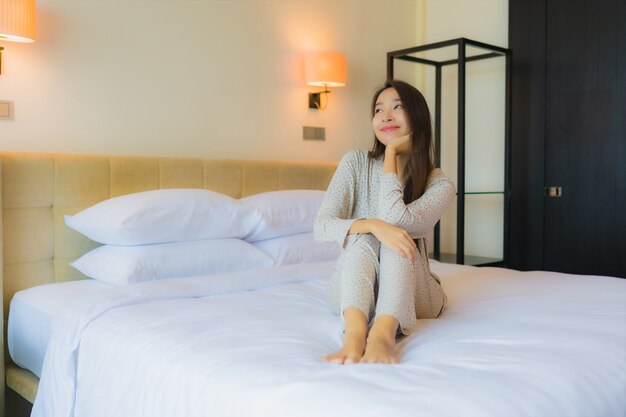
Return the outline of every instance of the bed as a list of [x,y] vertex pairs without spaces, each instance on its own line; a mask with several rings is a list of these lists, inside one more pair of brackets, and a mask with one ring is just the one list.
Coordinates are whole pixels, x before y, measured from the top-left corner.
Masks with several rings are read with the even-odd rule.
[[2,153],[2,227],[5,330],[12,298],[16,311],[38,306],[11,322],[11,343],[27,343],[32,348],[11,349],[22,368],[6,357],[6,385],[36,405],[37,415],[58,416],[287,416],[353,415],[376,416],[404,415],[445,416],[625,416],[626,400],[626,281],[619,278],[562,274],[542,271],[523,272],[500,268],[481,268],[432,262],[432,268],[441,278],[450,303],[440,320],[423,320],[399,345],[400,365],[330,365],[320,360],[341,345],[341,321],[326,308],[325,283],[334,265],[334,260],[268,264],[243,270],[142,282],[129,285],[108,285],[86,278],[67,264],[100,245],[65,226],[64,218],[112,197],[159,189],[207,189],[238,198],[276,190],[325,189],[336,167],[329,163],[268,162],[46,154]]

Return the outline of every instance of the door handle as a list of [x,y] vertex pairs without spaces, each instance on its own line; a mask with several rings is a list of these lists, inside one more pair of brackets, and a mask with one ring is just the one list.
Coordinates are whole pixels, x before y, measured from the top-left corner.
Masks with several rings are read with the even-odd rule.
[[561,186],[550,186],[544,188],[545,195],[551,197],[561,197],[563,192]]

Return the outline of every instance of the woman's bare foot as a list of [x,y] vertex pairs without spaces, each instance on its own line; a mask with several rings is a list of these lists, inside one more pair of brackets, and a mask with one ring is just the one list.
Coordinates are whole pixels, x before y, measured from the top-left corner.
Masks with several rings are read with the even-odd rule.
[[364,332],[361,334],[349,334],[347,331],[344,337],[344,346],[338,351],[325,357],[323,361],[336,364],[346,364],[359,363],[363,355],[365,348],[366,336]]
[[395,353],[395,338],[389,339],[390,338],[375,336],[369,336],[367,342],[365,352],[360,361],[362,363],[372,363],[393,364],[398,363]]
[[395,337],[398,326],[398,321],[392,316],[381,316],[375,320],[374,324],[370,330],[366,345],[365,352],[360,361],[362,363],[374,363],[393,364],[398,363],[395,353],[396,342]]
[[343,345],[342,349],[325,357],[323,361],[338,364],[346,364],[359,363],[364,353],[367,333],[367,320],[365,314],[359,309],[352,307],[348,307],[343,312],[345,327]]

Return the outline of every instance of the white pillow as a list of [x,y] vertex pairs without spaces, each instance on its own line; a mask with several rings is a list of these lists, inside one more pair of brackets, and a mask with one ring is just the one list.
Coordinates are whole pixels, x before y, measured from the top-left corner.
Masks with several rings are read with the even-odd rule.
[[241,204],[235,199],[219,193],[201,189],[162,189],[125,195],[105,200],[72,216],[65,216],[65,224],[98,243],[117,245],[140,245],[156,243],[210,239],[219,238],[241,238],[251,233],[260,221],[261,215],[255,208]]
[[312,231],[314,223],[326,191],[314,190],[285,190],[262,193],[246,197],[238,200],[242,203],[255,208],[261,212],[263,218],[255,230],[244,239],[250,242],[257,241]]
[[253,245],[262,250],[272,257],[275,265],[282,265],[336,260],[339,256],[341,249],[340,245],[336,242],[315,242],[312,232],[293,235],[280,237],[272,239],[254,242]]
[[272,266],[274,262],[267,254],[244,241],[236,239],[216,239],[210,240],[168,243],[136,246],[117,246],[107,245],[101,246],[85,254],[70,265],[89,277],[115,285],[121,285],[145,281],[211,274],[221,272],[241,270]]

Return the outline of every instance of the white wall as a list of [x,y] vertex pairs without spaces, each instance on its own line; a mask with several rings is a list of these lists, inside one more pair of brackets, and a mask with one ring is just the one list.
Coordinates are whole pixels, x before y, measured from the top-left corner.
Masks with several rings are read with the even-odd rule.
[[[36,44],[0,43],[5,48],[0,86],[0,99],[15,101],[15,120],[0,122],[0,150],[191,156],[259,159],[336,160],[349,149],[370,147],[372,139],[369,117],[370,93],[385,78],[387,51],[413,46],[416,38],[416,0],[107,0],[38,0],[38,35]],[[304,85],[302,55],[307,50],[339,50],[348,54],[348,86],[332,90],[327,110],[321,112],[307,109],[307,92],[316,90]],[[302,141],[302,125],[326,126],[326,142]]]
[[[15,121],[0,120],[0,150],[156,155],[289,160],[338,160],[349,148],[369,149],[372,139],[369,116],[370,94],[386,76],[386,52],[461,36],[506,47],[508,26],[508,0],[38,0],[38,35],[36,44],[0,43],[5,48],[0,86],[0,100],[15,101]],[[498,134],[503,119],[497,68],[473,63],[468,70],[473,81],[468,86],[468,140],[468,166],[475,174],[468,177],[468,188],[496,189],[493,172],[498,170]],[[348,61],[348,87],[333,89],[327,110],[321,112],[307,109],[307,92],[316,89],[304,86],[302,54],[310,50],[337,50],[346,52]],[[500,212],[497,201],[468,208],[467,235],[473,254],[488,256],[502,250],[501,229],[493,226],[493,216]],[[446,157],[455,153],[455,123],[444,125],[444,171],[456,178],[456,160]],[[428,75],[397,65],[396,74],[410,82],[417,82],[432,101],[433,88]],[[302,141],[302,125],[326,126],[326,142]],[[444,90],[444,117],[454,121],[456,90]],[[444,250],[454,249],[454,227],[444,228]],[[454,224],[455,209],[446,214],[445,224]],[[454,71],[445,73],[447,81],[455,78]]]
[[[504,59],[471,62],[467,64],[466,105],[466,191],[503,191],[504,149]],[[508,47],[508,0],[419,0],[417,6],[420,17],[418,24],[419,44],[425,44],[463,37],[502,47]],[[501,257],[503,244],[503,197],[496,195],[473,195],[466,198],[465,215],[465,254],[488,257]],[[443,70],[442,113],[442,169],[454,180],[457,175],[456,145],[457,135],[457,72],[454,65]],[[451,207],[442,220],[442,251],[454,253],[456,248],[456,207]],[[418,83],[432,106],[434,102],[434,72],[418,71]],[[450,58],[455,58],[456,48],[451,48],[442,53]],[[477,51],[468,48],[469,55],[475,55]]]

